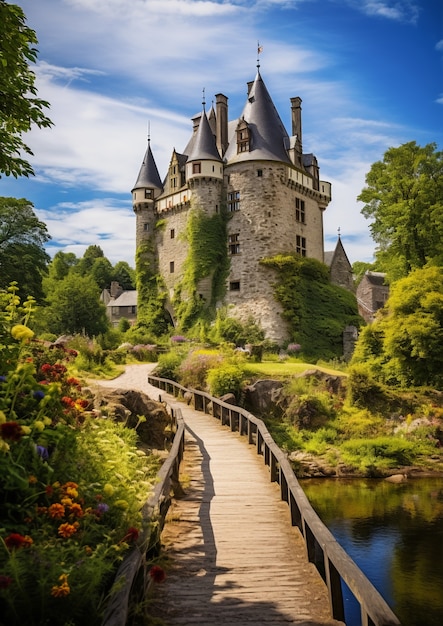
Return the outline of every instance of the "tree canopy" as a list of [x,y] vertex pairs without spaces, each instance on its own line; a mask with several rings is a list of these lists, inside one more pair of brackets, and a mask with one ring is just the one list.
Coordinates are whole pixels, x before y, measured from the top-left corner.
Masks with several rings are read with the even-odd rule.
[[413,271],[406,277],[395,282],[391,289],[391,293],[384,310],[374,322],[362,330],[353,358],[353,363],[365,363],[376,377],[387,383],[401,385],[429,385],[443,388],[443,267],[435,266],[428,266]]
[[37,43],[36,33],[26,25],[26,19],[22,10],[19,6],[0,0],[0,146],[0,173],[16,177],[33,175],[33,169],[29,163],[22,155],[33,155],[32,150],[23,142],[22,135],[30,130],[33,123],[41,128],[51,126],[52,122],[44,113],[44,109],[49,107],[48,102],[37,97],[37,90],[35,84],[35,75],[29,66],[37,60],[37,49],[32,45]]
[[372,221],[370,228],[373,239],[378,245],[376,256],[377,269],[388,274],[390,281],[405,276],[412,270],[424,267],[428,262],[443,265],[443,152],[436,151],[436,144],[431,144],[421,147],[414,142],[410,142],[395,148],[390,148],[385,152],[383,160],[374,163],[366,177],[366,185],[357,199],[365,203],[361,213]]
[[46,271],[49,257],[45,251],[44,245],[50,238],[45,224],[38,219],[34,212],[32,203],[25,199],[20,199],[0,197],[0,287],[5,288],[13,281],[17,281],[19,288],[19,295],[23,299],[30,295],[34,296],[38,301],[43,299],[42,282],[42,274]]

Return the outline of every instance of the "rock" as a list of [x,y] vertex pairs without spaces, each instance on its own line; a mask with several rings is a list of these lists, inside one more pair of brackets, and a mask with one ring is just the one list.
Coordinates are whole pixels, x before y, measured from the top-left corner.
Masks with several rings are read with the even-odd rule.
[[220,397],[220,400],[225,403],[228,404],[236,406],[237,405],[237,401],[235,395],[232,393],[227,393]]
[[399,483],[406,482],[408,478],[406,474],[395,474],[384,478],[388,482],[395,483]]
[[[117,421],[124,422],[128,427],[137,428],[137,432],[142,442],[153,449],[163,449],[167,440],[171,437],[170,429],[171,423],[171,418],[163,403],[152,400],[145,394],[139,391],[124,389],[102,389],[94,398],[94,409],[110,416]],[[140,415],[146,418],[141,422],[137,427]]]
[[342,390],[343,384],[346,379],[346,376],[334,375],[330,374],[321,370],[315,369],[310,369],[296,376],[296,378],[303,378],[314,377],[316,380],[321,381],[324,386],[330,393],[337,394]]
[[283,383],[280,381],[269,379],[262,379],[264,380],[259,380],[245,388],[245,401],[253,414],[263,414],[275,408],[281,397],[281,391],[283,388]]

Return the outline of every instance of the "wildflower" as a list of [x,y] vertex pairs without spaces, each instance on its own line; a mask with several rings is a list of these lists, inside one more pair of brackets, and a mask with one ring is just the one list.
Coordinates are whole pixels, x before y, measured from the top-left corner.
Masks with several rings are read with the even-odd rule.
[[127,509],[129,505],[127,501],[122,499],[120,500],[115,501],[114,506],[119,509]]
[[31,429],[30,427],[26,425],[21,425],[22,435],[29,435],[31,433]]
[[46,495],[51,496],[53,495],[54,490],[53,486],[49,485],[47,485],[45,489],[45,491]]
[[31,484],[35,484],[39,481],[37,479],[34,475],[30,475],[28,478],[28,483]]
[[2,440],[0,440],[0,452],[4,452],[5,453],[9,451],[10,449],[10,447],[8,443]]
[[58,529],[58,533],[61,537],[65,538],[69,538],[70,537],[77,532],[79,526],[78,522],[73,523],[75,524],[64,523],[60,525]]
[[0,424],[2,424],[6,422],[7,420],[6,416],[4,412],[0,410]]
[[5,375],[0,375],[0,383],[2,382],[6,382],[7,378]]
[[160,566],[156,565],[155,565],[150,569],[149,574],[151,578],[152,578],[155,583],[160,583],[164,581],[166,577],[165,571]]
[[0,589],[6,589],[12,584],[13,580],[10,576],[2,575],[0,575]]
[[51,595],[54,597],[64,597],[70,594],[70,588],[68,582],[68,576],[65,574],[63,574],[59,577],[60,585],[54,585],[51,589]]
[[22,428],[17,422],[6,422],[1,424],[0,425],[0,432],[1,436],[4,440],[19,441],[23,435]]
[[72,407],[75,405],[75,401],[71,398],[67,396],[63,396],[61,399],[61,401],[65,406]]
[[18,549],[22,547],[29,547],[33,542],[32,538],[28,536],[24,536],[19,533],[10,533],[10,535],[4,539],[6,547],[10,550]]
[[38,401],[39,401],[44,398],[45,394],[44,391],[40,390],[37,390],[33,392],[33,397]]
[[107,483],[108,484],[105,484],[103,489],[103,493],[108,496],[112,496],[114,493],[114,488],[111,484]]
[[71,377],[66,379],[66,383],[73,386],[80,387],[80,381],[77,379],[73,377]]
[[132,527],[128,528],[128,529],[126,534],[121,541],[134,542],[136,542],[139,536],[139,532],[137,528]]
[[42,365],[41,368],[42,373],[48,373],[52,371],[52,366],[50,364],[46,363]]
[[48,512],[50,516],[51,517],[55,519],[64,517],[65,513],[65,508],[62,504],[58,503],[55,503],[50,505]]
[[109,510],[109,506],[105,503],[99,503],[97,506],[97,511],[100,515],[105,513]]
[[43,460],[48,460],[49,456],[49,453],[47,448],[43,446],[39,445],[37,445],[36,448],[37,453],[39,457]]
[[33,423],[34,428],[38,431],[40,431],[40,432],[44,430],[45,426],[44,422],[40,420],[35,420]]
[[84,514],[83,510],[80,504],[78,503],[73,503],[70,507],[70,511],[69,509],[70,514],[74,516],[75,517],[82,517]]
[[34,336],[34,332],[30,329],[22,324],[18,324],[13,326],[11,330],[11,334],[13,338],[22,341],[30,339]]

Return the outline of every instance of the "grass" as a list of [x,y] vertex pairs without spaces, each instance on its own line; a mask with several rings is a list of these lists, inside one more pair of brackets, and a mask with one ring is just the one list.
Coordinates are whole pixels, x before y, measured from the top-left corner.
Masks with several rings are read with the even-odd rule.
[[250,372],[255,375],[277,378],[284,378],[295,374],[300,374],[307,370],[317,369],[329,374],[342,376],[346,374],[342,371],[298,361],[285,361],[285,362],[269,361],[257,362],[259,363],[248,362],[247,367],[248,372]]

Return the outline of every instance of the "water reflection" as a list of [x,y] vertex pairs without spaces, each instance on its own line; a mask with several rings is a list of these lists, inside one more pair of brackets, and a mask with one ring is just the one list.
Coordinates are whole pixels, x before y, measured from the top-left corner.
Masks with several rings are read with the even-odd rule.
[[[403,483],[395,484],[378,480],[309,479],[300,482],[316,511],[337,539],[387,601],[404,626],[441,626],[443,622],[443,479],[413,479]],[[358,607],[349,592],[345,596],[347,626],[355,626],[360,623]]]

